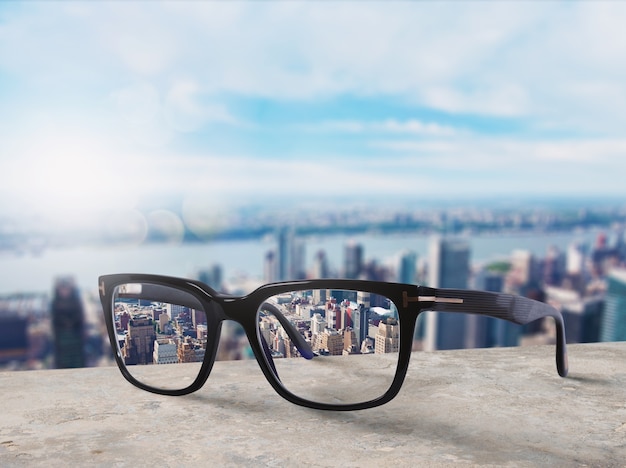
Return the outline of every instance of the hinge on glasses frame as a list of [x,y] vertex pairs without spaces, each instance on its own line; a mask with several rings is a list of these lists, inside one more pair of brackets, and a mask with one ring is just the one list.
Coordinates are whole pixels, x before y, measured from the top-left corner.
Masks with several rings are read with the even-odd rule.
[[102,281],[99,286],[99,289],[101,296],[105,297],[105,285],[103,281]]
[[408,296],[407,292],[403,290],[403,307],[407,308],[409,302],[426,302],[443,303],[462,304],[465,300],[458,298],[448,298],[432,296]]

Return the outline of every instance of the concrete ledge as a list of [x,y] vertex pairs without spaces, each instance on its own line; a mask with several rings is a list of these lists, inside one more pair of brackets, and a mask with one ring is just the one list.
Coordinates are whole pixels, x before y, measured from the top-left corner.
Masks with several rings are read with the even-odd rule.
[[383,407],[357,412],[323,412],[294,406],[277,395],[264,378],[255,361],[218,362],[203,390],[185,397],[163,397],[138,390],[126,382],[116,368],[18,372],[0,374],[2,392],[0,434],[0,466],[146,465],[175,466],[198,464],[212,466],[411,466],[470,465],[519,466],[555,465],[626,466],[626,343],[570,345],[570,377],[563,379],[556,374],[553,346],[415,353],[401,395]]

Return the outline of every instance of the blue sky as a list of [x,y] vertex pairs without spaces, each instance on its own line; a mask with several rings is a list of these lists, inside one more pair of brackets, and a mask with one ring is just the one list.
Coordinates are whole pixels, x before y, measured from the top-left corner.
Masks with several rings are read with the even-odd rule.
[[0,213],[35,212],[79,215],[173,195],[188,200],[209,200],[206,205],[251,204],[272,196],[286,199],[447,199],[543,197],[623,197],[626,193],[626,35],[623,31],[626,4],[618,2],[240,2],[46,2],[0,2],[0,165],[2,201]]

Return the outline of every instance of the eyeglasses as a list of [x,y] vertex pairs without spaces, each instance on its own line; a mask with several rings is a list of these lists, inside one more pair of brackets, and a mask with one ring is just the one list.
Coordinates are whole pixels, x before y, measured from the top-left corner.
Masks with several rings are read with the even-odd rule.
[[310,408],[332,410],[352,410],[369,408],[384,404],[397,395],[407,372],[417,317],[423,311],[441,311],[477,314],[523,324],[545,317],[552,317],[556,325],[556,362],[559,375],[566,377],[568,369],[563,318],[557,310],[546,304],[519,296],[467,290],[437,289],[414,285],[356,280],[321,279],[268,284],[241,298],[216,292],[199,281],[153,275],[135,274],[117,274],[99,277],[99,289],[109,336],[116,361],[124,377],[135,386],[151,392],[167,395],[184,395],[198,390],[207,380],[216,357],[221,327],[223,320],[233,320],[241,324],[262,371],[273,388],[288,401]]

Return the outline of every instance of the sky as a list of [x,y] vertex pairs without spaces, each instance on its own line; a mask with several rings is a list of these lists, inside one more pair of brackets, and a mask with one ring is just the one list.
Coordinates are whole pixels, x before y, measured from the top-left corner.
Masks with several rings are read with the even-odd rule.
[[298,200],[422,200],[515,199],[521,197],[624,197],[626,193],[626,45],[626,3],[618,2],[152,2],[28,2],[0,2],[0,215],[42,212],[50,216],[74,217],[174,198],[195,210],[276,199],[288,203]]

